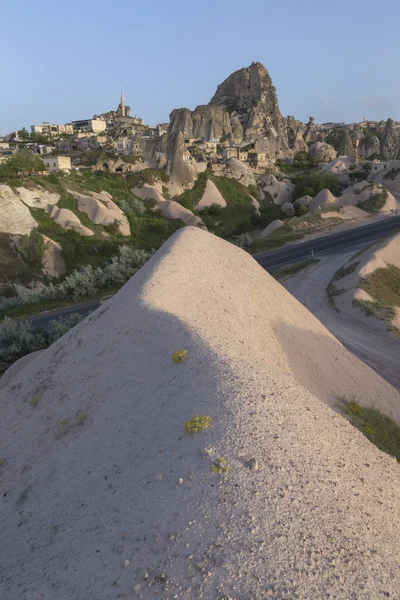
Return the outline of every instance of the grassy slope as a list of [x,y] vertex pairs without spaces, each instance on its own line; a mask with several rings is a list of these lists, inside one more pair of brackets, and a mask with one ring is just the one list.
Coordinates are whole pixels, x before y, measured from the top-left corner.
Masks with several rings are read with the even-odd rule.
[[378,269],[365,278],[361,286],[374,298],[380,303],[387,305],[400,307],[400,269],[394,265],[391,265],[387,267]]
[[280,280],[286,277],[295,275],[297,274],[306,268],[315,264],[319,262],[319,259],[311,259],[286,266],[272,272],[270,273],[275,279]]
[[378,410],[371,408],[362,407],[355,402],[344,399],[339,399],[340,405],[343,411],[347,416],[352,424],[356,427],[374,444],[381,450],[393,456],[400,462],[400,426],[390,418],[385,415]]

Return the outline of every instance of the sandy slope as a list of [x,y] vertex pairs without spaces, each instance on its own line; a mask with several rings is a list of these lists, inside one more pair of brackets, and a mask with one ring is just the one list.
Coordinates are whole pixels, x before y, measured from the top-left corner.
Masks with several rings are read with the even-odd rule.
[[[327,404],[336,396],[354,394],[367,403],[380,405],[400,418],[400,395],[341,346],[316,319],[263,270],[248,254],[199,229],[185,228],[177,232],[118,294],[24,369],[0,394],[2,455],[0,553],[0,597],[22,600],[103,600],[127,598],[260,600],[266,598],[360,600],[395,598],[400,585],[399,561],[400,533],[400,469],[393,459],[379,451]],[[194,435],[184,434],[184,422],[195,413],[212,415],[212,428]],[[226,476],[211,472],[212,459],[224,456],[230,468]],[[184,363],[176,366],[171,359],[173,352],[185,348],[189,351]],[[68,419],[72,429],[57,438],[61,419]],[[259,470],[250,469],[247,461],[257,458]],[[76,423],[83,411],[88,415],[82,426]],[[40,397],[34,408],[28,403],[36,396]]]

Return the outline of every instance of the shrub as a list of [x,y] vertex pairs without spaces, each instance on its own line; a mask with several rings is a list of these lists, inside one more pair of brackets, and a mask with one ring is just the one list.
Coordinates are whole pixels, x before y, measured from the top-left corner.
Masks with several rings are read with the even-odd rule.
[[307,214],[308,210],[307,206],[298,204],[299,203],[295,203],[294,206],[295,211],[295,215],[298,217],[305,216],[303,215]]
[[181,351],[177,351],[174,353],[172,358],[175,363],[179,364],[183,362],[186,357],[188,353],[188,351],[186,350],[179,350]]
[[225,458],[224,457],[220,457],[213,461],[211,468],[212,472],[222,473],[226,473],[229,469],[229,467]]
[[326,188],[330,190],[336,196],[338,189],[338,182],[336,177],[331,173],[321,170],[302,174],[294,179],[295,187],[293,197],[295,199],[308,195],[314,197],[322,190]]
[[134,198],[128,200],[126,199],[117,200],[117,204],[121,209],[127,216],[135,215],[139,216],[145,214],[146,208],[143,203],[138,199],[134,197]]
[[52,300],[59,299],[77,301],[94,294],[104,288],[120,286],[126,282],[150,257],[152,253],[142,250],[135,250],[126,246],[122,246],[118,255],[113,257],[103,268],[94,269],[89,265],[74,271],[61,282],[56,284],[51,283],[40,291],[30,291],[22,297],[0,298],[0,310],[5,310],[12,307],[33,304],[46,300]]
[[[44,349],[53,343],[83,319],[83,316],[79,314],[72,314],[52,320],[42,329],[40,333],[34,333],[30,323],[15,321],[6,317],[0,324],[0,374],[4,372],[8,367],[21,357],[38,350]],[[32,399],[31,406],[34,405]]]
[[29,235],[24,235],[19,239],[18,246],[18,252],[23,260],[25,260],[31,267],[40,269],[43,264],[44,256],[45,252],[49,245],[50,242],[46,243],[42,235],[36,231],[32,231]]
[[189,420],[185,422],[185,430],[190,433],[194,433],[200,431],[209,427],[212,423],[212,417],[205,415],[198,415],[196,414]]
[[249,234],[250,233],[243,233],[241,234],[240,234],[236,241],[236,245],[241,248],[243,249],[250,248],[253,244],[253,240]]

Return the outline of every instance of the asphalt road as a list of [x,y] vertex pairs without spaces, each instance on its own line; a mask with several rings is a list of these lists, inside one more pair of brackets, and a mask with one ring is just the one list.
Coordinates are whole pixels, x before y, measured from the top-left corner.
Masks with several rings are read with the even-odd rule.
[[308,258],[313,249],[316,257],[321,253],[325,255],[335,253],[339,250],[356,246],[362,243],[372,243],[387,236],[390,232],[400,227],[400,216],[393,215],[383,220],[367,225],[355,228],[342,232],[332,234],[319,238],[291,245],[281,249],[273,250],[256,255],[255,258],[261,266],[268,270],[273,270],[288,264],[299,262]]
[[[266,269],[272,271],[285,265],[294,263],[306,259],[313,249],[316,257],[320,254],[332,254],[347,247],[356,246],[364,242],[372,243],[384,237],[393,230],[400,227],[400,216],[392,216],[383,220],[364,226],[359,227],[343,232],[332,234],[316,239],[295,244],[281,249],[273,250],[255,256],[256,260]],[[22,320],[32,323],[34,330],[38,330],[51,320],[65,315],[79,313],[85,316],[100,306],[100,301],[96,300],[39,314]]]

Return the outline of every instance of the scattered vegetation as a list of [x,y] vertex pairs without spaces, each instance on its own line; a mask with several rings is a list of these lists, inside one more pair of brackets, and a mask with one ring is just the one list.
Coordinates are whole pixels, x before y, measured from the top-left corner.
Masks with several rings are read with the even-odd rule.
[[271,274],[275,279],[280,280],[286,277],[295,275],[306,268],[315,264],[319,262],[319,259],[309,259],[304,261],[293,264],[271,272]]
[[35,333],[30,323],[5,318],[0,324],[0,375],[13,363],[20,358],[32,352],[46,348],[82,320],[82,316],[78,314],[74,314],[52,320],[40,332]]
[[339,268],[335,273],[331,281],[335,281],[343,278],[353,273],[357,268],[360,263],[358,262],[360,261],[351,262],[348,266]]
[[87,419],[88,417],[88,413],[84,412],[81,412],[78,417],[77,422],[78,425],[83,425]]
[[50,283],[42,289],[29,291],[23,296],[16,296],[8,298],[0,298],[0,311],[24,305],[33,305],[42,301],[59,299],[77,301],[94,295],[103,289],[122,285],[150,258],[151,254],[141,250],[136,250],[122,246],[119,255],[113,257],[110,262],[105,265],[103,269],[99,268],[95,269],[90,265],[83,267],[69,275],[60,283]]
[[307,195],[314,197],[323,189],[329,189],[336,196],[338,192],[338,182],[335,175],[326,171],[319,170],[301,174],[293,180],[295,185],[293,196],[294,200]]
[[180,364],[184,361],[188,353],[188,351],[186,350],[178,350],[180,351],[176,351],[173,355],[172,358],[175,363]]
[[39,269],[43,266],[44,255],[50,243],[46,243],[42,235],[37,230],[33,230],[30,234],[21,236],[18,242],[18,252],[23,260],[34,269]]
[[343,398],[338,400],[343,411],[348,417],[351,423],[356,427],[375,445],[381,450],[394,457],[400,463],[400,426],[390,418],[375,408],[369,408],[360,406],[357,402],[347,400]]
[[185,430],[190,433],[195,433],[207,428],[211,426],[212,422],[212,417],[205,415],[198,415],[196,414],[189,420],[185,422]]
[[126,178],[127,183],[128,183],[130,188],[139,187],[145,184],[152,185],[158,181],[164,182],[168,182],[169,178],[165,171],[161,169],[153,169],[149,168],[133,173],[129,173]]
[[286,224],[285,225],[265,238],[260,238],[255,240],[250,250],[251,254],[255,255],[259,253],[277,248],[283,246],[287,243],[301,239],[304,237],[304,233],[295,233],[290,225]]
[[337,312],[339,312],[335,305],[335,298],[340,295],[344,293],[346,291],[343,289],[341,289],[334,285],[333,280],[329,283],[329,284],[326,289],[327,294],[329,303]]
[[247,249],[251,247],[253,244],[253,240],[249,233],[243,233],[238,236],[238,237],[235,243],[239,247],[243,249]]
[[357,203],[357,206],[363,210],[373,214],[379,213],[384,206],[386,202],[388,197],[388,193],[385,189],[380,193],[374,194],[369,197],[366,201]]
[[38,394],[32,398],[29,403],[31,407],[36,407],[38,404],[41,398],[41,396],[42,395]]
[[368,316],[373,316],[379,319],[384,320],[391,320],[394,318],[395,314],[394,308],[390,305],[384,303],[364,300],[357,299],[353,299],[352,303],[354,307],[358,307]]
[[400,268],[392,264],[385,268],[379,268],[365,278],[362,283],[362,288],[380,303],[400,307]]
[[172,198],[190,210],[195,212],[196,208],[202,197],[205,191],[207,183],[208,175],[208,171],[200,173],[193,187],[193,188],[185,190],[180,196],[176,196]]
[[64,418],[60,421],[59,425],[59,429],[56,436],[58,439],[69,432],[73,426],[68,418]]
[[223,473],[224,473],[228,472],[229,468],[227,461],[224,457],[219,457],[213,461],[211,468],[212,472]]

